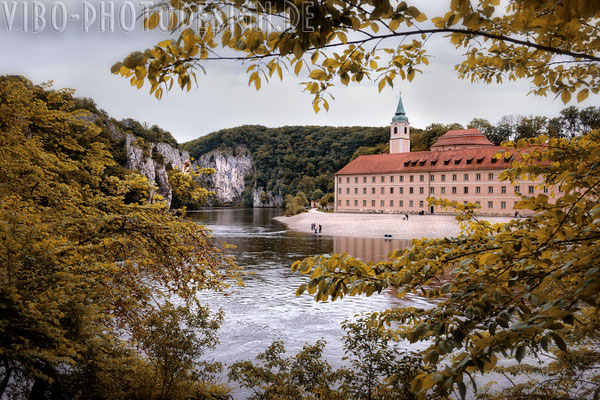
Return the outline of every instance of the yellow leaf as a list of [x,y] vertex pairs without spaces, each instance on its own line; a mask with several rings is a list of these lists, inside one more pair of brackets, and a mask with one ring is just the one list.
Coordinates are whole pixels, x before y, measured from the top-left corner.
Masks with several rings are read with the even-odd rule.
[[296,63],[294,71],[296,75],[300,75],[299,74],[303,65],[303,61],[301,60],[300,60]]
[[562,100],[564,104],[566,104],[570,101],[571,97],[571,93],[567,90],[569,89],[565,89],[561,94],[561,100]]
[[324,71],[319,69],[312,70],[309,76],[311,79],[320,80],[324,80],[326,77],[326,75]]
[[577,101],[580,102],[584,101],[588,96],[589,95],[589,91],[586,87],[586,89],[582,89],[578,94],[577,97]]
[[146,19],[144,25],[146,29],[155,29],[157,26],[160,19],[158,12],[155,12]]

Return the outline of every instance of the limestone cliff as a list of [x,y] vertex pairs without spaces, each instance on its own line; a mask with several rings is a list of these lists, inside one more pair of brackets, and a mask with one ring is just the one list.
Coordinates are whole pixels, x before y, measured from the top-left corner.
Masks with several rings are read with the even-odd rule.
[[114,125],[110,124],[108,128],[113,138],[122,142],[124,141],[124,148],[126,164],[125,166],[130,169],[138,172],[147,178],[150,183],[155,185],[156,192],[152,191],[150,194],[150,201],[157,192],[170,204],[172,199],[172,189],[169,183],[167,172],[167,168],[177,168],[184,171],[186,162],[189,162],[190,158],[188,152],[184,150],[178,149],[166,143],[152,143],[144,140],[131,134],[121,132]]
[[233,152],[222,152],[218,150],[214,150],[204,154],[194,161],[195,166],[206,168],[213,168],[217,171],[209,177],[209,186],[216,194],[216,201],[212,201],[212,205],[219,204],[245,203],[254,207],[281,207],[283,200],[281,193],[269,191],[261,187],[256,187],[251,178],[255,172],[254,168],[255,164],[253,159],[244,148],[240,147]]
[[213,168],[217,171],[210,176],[210,187],[216,194],[219,203],[241,203],[243,199],[243,194],[245,187],[245,177],[253,172],[254,163],[251,157],[245,153],[239,155],[225,154],[216,150],[205,154],[194,161],[194,165],[203,168]]

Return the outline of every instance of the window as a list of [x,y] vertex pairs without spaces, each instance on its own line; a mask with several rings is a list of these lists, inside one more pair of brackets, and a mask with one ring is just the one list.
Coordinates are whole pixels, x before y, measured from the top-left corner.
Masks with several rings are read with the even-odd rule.
[[464,188],[464,192],[462,193],[466,194],[470,193],[469,192],[468,188],[469,189],[466,185]]
[[402,194],[404,193],[403,187],[400,187],[399,189],[399,193]]
[[348,200],[346,200],[346,206],[349,206],[350,205],[350,201]]
[[380,191],[381,194],[385,194],[385,189],[383,186]]
[[420,182],[424,182],[424,175],[420,175]]
[[354,191],[355,194],[358,194],[358,188],[355,188]]
[[481,180],[481,175],[482,174],[478,173],[476,175],[476,180],[479,181]]
[[394,200],[390,200],[389,202],[389,206],[392,207],[394,206]]
[[376,194],[376,188],[372,188],[372,194]]
[[463,204],[466,205],[468,204],[468,201],[463,201]]
[[376,183],[376,177],[372,177],[372,183]]
[[374,206],[375,208],[375,200],[372,200],[371,204],[373,208]]
[[452,181],[457,181],[457,175],[456,174],[452,174]]
[[515,194],[519,194],[520,192],[520,187],[518,186],[514,186],[514,190]]
[[393,131],[395,135],[396,134],[398,133],[398,128],[399,127],[395,126]]
[[394,176],[390,176],[390,183],[393,183],[394,181]]
[[394,194],[394,189],[392,186],[389,190],[390,195],[391,194]]
[[358,177],[355,177],[355,183],[358,183]]
[[338,200],[338,206],[341,206],[341,200]]
[[367,188],[363,188],[363,194],[367,194]]
[[506,209],[506,201],[501,201],[501,209]]
[[409,176],[409,181],[412,182],[414,182],[414,176],[412,175]]
[[446,177],[445,174],[442,174],[441,177],[441,181],[444,182],[446,181]]
[[501,192],[502,194],[506,194],[506,186],[502,186],[501,188]]
[[404,134],[407,134],[408,133],[408,129],[405,125],[404,130]]
[[488,201],[488,208],[493,208],[493,202],[492,201]]
[[493,192],[493,188],[494,187],[490,186],[488,188],[488,194],[493,194],[494,190]]
[[338,183],[342,183],[342,178],[340,178],[342,177],[338,178]]
[[469,174],[467,173],[468,174],[464,174],[464,181],[468,181],[469,179]]
[[404,176],[402,175],[398,178],[400,178],[400,182],[404,182]]
[[493,181],[494,179],[494,175],[493,173],[489,173],[488,175],[488,179],[489,181]]
[[399,207],[403,207],[403,200],[400,200],[399,203]]
[[457,192],[457,188],[456,187],[452,187],[452,194],[456,194]]
[[385,183],[385,176],[381,176],[381,183]]
[[342,192],[341,188],[338,188],[338,193],[341,194]]
[[430,194],[435,194],[435,189],[436,188],[432,187],[430,189]]
[[430,175],[430,181],[433,182],[434,182],[434,175]]
[[424,188],[422,187],[419,188],[419,193],[422,194],[424,194]]
[[363,177],[363,183],[367,183],[367,177]]
[[383,200],[380,201],[380,206],[383,207],[385,207],[385,201]]
[[413,187],[410,187],[409,190],[409,194],[413,194],[414,192],[414,191]]
[[529,186],[528,189],[528,193],[530,194],[534,194],[534,186]]
[[350,192],[350,188],[346,188],[346,194],[349,194]]
[[445,187],[441,187],[441,194],[445,194]]
[[424,205],[424,203],[421,199],[421,201],[419,201],[419,207],[421,207],[421,209]]
[[363,200],[363,204],[361,205],[366,206],[367,205],[367,201],[365,200]]
[[480,201],[476,201],[475,204],[479,206],[481,206],[481,202]]
[[411,207],[412,208],[414,203],[413,200],[410,200],[409,203],[409,207]]
[[346,179],[346,183],[349,183],[350,182],[350,178],[348,176]]
[[548,188],[546,187],[543,188],[543,193],[546,194],[549,192]]
[[358,206],[358,200],[354,200],[354,206]]
[[478,186],[475,188],[476,194],[480,194],[481,192],[481,187]]

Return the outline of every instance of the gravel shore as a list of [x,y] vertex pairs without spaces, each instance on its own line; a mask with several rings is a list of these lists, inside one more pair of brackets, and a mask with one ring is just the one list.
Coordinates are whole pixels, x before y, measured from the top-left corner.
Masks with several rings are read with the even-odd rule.
[[[386,235],[391,235],[396,239],[431,238],[452,237],[460,234],[460,229],[453,215],[409,215],[409,220],[403,220],[404,216],[400,214],[364,214],[342,213],[331,213],[321,212],[313,209],[308,212],[289,217],[283,216],[273,218],[285,224],[292,230],[311,233],[311,226],[313,222],[323,227],[322,235],[354,237],[373,237],[382,238]],[[510,222],[511,217],[480,217],[494,223]]]

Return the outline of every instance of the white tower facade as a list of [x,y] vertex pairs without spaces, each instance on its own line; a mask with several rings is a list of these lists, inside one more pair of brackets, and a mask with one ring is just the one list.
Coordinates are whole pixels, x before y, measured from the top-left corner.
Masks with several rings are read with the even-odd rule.
[[401,97],[400,97],[395,115],[392,120],[390,130],[390,154],[410,152],[410,125],[404,109]]

